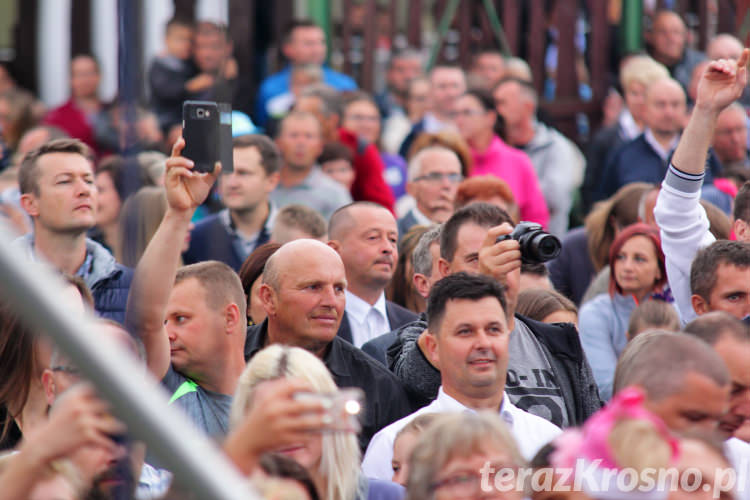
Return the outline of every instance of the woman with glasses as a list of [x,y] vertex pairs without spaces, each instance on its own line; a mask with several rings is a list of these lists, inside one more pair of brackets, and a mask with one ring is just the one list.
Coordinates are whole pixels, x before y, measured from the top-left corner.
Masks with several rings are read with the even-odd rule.
[[360,141],[374,144],[378,150],[385,169],[383,173],[385,181],[391,189],[396,201],[406,193],[406,161],[399,155],[384,151],[381,142],[381,117],[375,102],[369,94],[362,92],[357,92],[349,97],[346,102],[342,118],[342,127],[356,133]]
[[421,435],[409,459],[406,500],[429,500],[486,499],[521,500],[524,496],[524,481],[519,479],[518,471],[526,465],[517,445],[506,425],[496,414],[487,413],[440,414]]
[[470,176],[493,175],[507,182],[519,207],[521,220],[536,222],[546,227],[549,221],[549,213],[534,167],[525,153],[506,144],[498,132],[502,132],[501,119],[495,110],[493,98],[486,90],[474,89],[467,92],[457,100],[454,112],[454,119],[459,131],[470,147],[474,165]]

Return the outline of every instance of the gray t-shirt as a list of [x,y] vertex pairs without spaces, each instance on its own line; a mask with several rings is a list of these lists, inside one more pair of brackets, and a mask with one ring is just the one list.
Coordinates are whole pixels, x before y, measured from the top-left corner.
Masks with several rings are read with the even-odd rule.
[[[171,364],[169,370],[161,382],[173,398],[171,404],[177,405],[182,409],[198,428],[203,430],[210,437],[222,437],[227,434],[228,428],[229,415],[233,396],[221,394],[206,390],[196,384],[182,385],[190,381],[174,370]],[[175,399],[175,394],[183,386],[180,397]]]
[[506,392],[514,405],[530,413],[543,418],[562,428],[569,425],[568,414],[560,386],[546,357],[542,346],[528,327],[523,323],[516,319],[514,328],[511,334],[509,342],[509,363],[506,384]]

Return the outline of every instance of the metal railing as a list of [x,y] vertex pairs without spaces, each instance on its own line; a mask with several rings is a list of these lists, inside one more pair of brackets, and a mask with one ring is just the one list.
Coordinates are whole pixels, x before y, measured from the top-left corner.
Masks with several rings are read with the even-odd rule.
[[154,379],[148,376],[140,377],[136,374],[145,373],[145,369],[133,357],[115,345],[112,340],[98,334],[91,315],[84,318],[73,318],[58,299],[63,288],[62,280],[42,264],[32,261],[7,242],[13,241],[10,233],[0,220],[0,296],[18,311],[25,325],[36,332],[45,332],[95,386],[99,394],[110,402],[117,417],[125,423],[133,436],[146,442],[148,447],[175,476],[176,483],[191,492],[199,499],[214,500],[244,500],[260,498],[222,452],[176,408],[168,406],[167,393],[160,389]]

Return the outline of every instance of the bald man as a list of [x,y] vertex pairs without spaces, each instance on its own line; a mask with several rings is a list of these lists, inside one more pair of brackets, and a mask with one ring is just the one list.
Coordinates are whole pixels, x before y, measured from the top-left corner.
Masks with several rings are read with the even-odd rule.
[[657,184],[664,178],[670,159],[677,145],[686,114],[686,95],[679,83],[671,78],[663,78],[650,84],[646,93],[645,129],[643,134],[621,148],[608,163],[601,182],[598,199],[608,198],[621,187],[631,182],[647,182]]
[[681,85],[684,89],[688,87],[694,66],[705,58],[704,54],[694,50],[687,46],[688,29],[682,18],[675,12],[664,10],[658,12],[654,15],[652,29],[645,34],[649,45],[649,53],[654,59],[663,64],[669,69],[670,73]]
[[285,244],[269,259],[264,270],[259,296],[268,317],[263,323],[248,328],[244,354],[247,361],[264,347],[276,343],[304,348],[322,359],[339,387],[360,387],[365,393],[366,406],[363,417],[359,443],[364,449],[374,433],[386,425],[410,413],[413,408],[402,385],[386,368],[357,348],[337,335],[345,307],[347,280],[343,262],[334,249],[316,240],[300,239]]
[[748,136],[748,117],[742,105],[735,101],[720,113],[717,118],[712,143],[713,150],[724,168],[745,168],[750,167],[747,144]]
[[348,286],[346,292],[346,307],[338,335],[359,347],[371,339],[392,331],[417,319],[416,314],[392,302],[386,300],[384,290],[393,277],[398,259],[398,230],[396,220],[388,209],[371,202],[357,202],[338,209],[331,217],[329,226],[330,246],[340,255],[344,264]]

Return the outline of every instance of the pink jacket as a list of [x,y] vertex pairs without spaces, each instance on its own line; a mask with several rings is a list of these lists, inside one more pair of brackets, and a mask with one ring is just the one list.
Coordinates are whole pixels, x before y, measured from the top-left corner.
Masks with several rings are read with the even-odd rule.
[[487,149],[483,152],[472,150],[474,165],[471,176],[488,175],[493,175],[507,182],[519,207],[521,220],[536,222],[543,225],[546,229],[549,221],[549,214],[545,199],[541,191],[536,173],[530,160],[525,153],[504,143],[499,137],[495,136]]

